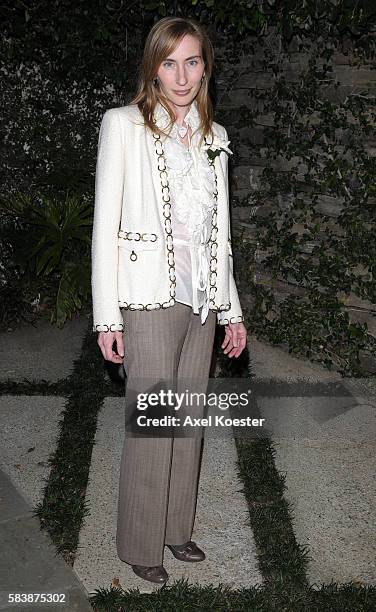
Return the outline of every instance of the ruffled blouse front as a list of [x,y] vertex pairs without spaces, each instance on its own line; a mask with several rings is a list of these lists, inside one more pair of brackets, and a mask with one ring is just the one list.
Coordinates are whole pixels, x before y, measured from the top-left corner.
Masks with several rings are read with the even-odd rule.
[[197,126],[197,110],[192,105],[184,120],[192,129],[192,138],[188,134],[189,144],[188,148],[181,142],[178,131],[178,124],[174,124],[169,135],[164,142],[164,148],[170,189],[171,207],[171,219],[174,242],[174,246],[176,281],[176,301],[192,306],[194,313],[198,314],[201,306],[201,323],[205,322],[209,309],[209,279],[211,220],[214,207],[215,176],[213,167],[209,164],[207,152],[203,148],[199,148],[200,133],[194,130]]

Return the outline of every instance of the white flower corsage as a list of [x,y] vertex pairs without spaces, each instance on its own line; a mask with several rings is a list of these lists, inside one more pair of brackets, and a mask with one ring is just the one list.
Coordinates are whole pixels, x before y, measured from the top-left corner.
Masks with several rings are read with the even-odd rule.
[[228,146],[230,142],[222,139],[216,136],[215,135],[211,143],[208,143],[205,138],[205,144],[203,145],[204,151],[205,149],[210,160],[214,160],[216,156],[220,155],[221,152],[225,152],[229,154],[233,154],[233,153]]

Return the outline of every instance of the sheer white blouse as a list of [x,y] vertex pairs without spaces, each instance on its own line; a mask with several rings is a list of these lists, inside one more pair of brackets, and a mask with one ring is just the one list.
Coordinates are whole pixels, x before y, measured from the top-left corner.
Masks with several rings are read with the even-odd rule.
[[174,246],[176,281],[176,301],[191,306],[194,313],[199,314],[199,309],[202,305],[201,318],[202,325],[208,316],[209,306],[209,271],[210,253],[209,240],[211,232],[211,219],[214,206],[215,175],[214,170],[209,163],[208,156],[205,150],[198,147],[200,133],[194,128],[198,125],[194,114],[195,108],[191,107],[183,122],[192,127],[192,137],[188,134],[189,145],[188,149],[181,141],[179,134],[179,126],[175,122],[168,137],[164,142],[164,148],[170,188],[171,206],[171,221],[174,240]]

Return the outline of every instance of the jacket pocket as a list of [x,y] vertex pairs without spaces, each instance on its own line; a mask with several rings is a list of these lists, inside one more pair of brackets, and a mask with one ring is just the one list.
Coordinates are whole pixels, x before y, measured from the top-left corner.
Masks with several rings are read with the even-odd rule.
[[133,309],[142,308],[147,305],[167,301],[169,286],[165,286],[166,281],[167,262],[162,235],[150,232],[140,232],[118,231],[118,273],[117,277],[118,287],[118,298],[120,306]]
[[139,253],[146,251],[156,251],[159,247],[159,241],[157,235],[151,232],[132,232],[120,230],[118,234],[118,245],[119,249],[129,251],[131,261],[136,261]]

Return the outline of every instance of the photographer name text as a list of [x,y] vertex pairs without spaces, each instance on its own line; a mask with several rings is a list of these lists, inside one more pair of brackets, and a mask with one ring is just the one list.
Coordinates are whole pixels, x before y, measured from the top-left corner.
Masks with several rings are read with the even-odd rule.
[[251,418],[253,417],[235,418],[226,417],[223,415],[210,415],[207,417],[196,418],[189,416],[187,416],[183,419],[173,416],[164,416],[159,418],[155,417],[146,417],[146,415],[141,415],[137,417],[137,425],[140,427],[221,427],[262,427],[266,419],[262,418]]

